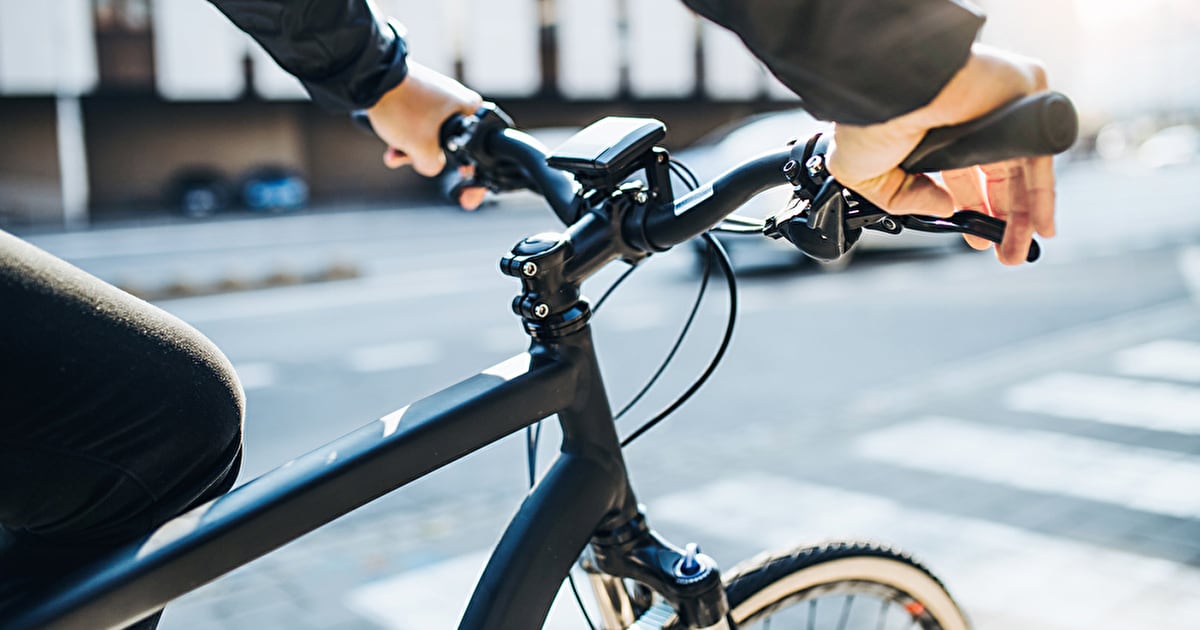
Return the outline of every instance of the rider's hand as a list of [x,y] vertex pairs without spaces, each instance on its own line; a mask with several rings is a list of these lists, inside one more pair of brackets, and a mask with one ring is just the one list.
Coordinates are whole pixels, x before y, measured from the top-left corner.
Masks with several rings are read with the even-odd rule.
[[[872,126],[836,125],[828,169],[838,181],[890,213],[949,216],[957,209],[976,210],[1008,221],[1003,241],[996,249],[1001,262],[1012,266],[1023,262],[1034,231],[1046,238],[1054,236],[1054,176],[1051,156],[1020,159],[942,172],[944,187],[926,175],[907,175],[898,166],[920,142],[927,130],[973,120],[1019,97],[1048,89],[1044,69],[1037,61],[976,44],[966,64],[928,105],[898,118]],[[967,242],[977,249],[986,249],[991,243],[968,235]]]
[[[438,136],[442,123],[455,113],[467,115],[474,113],[482,103],[481,96],[453,79],[410,60],[407,75],[402,82],[383,96],[367,113],[374,131],[389,147],[383,158],[385,165],[392,169],[411,164],[416,172],[427,177],[434,177],[442,171],[446,163],[445,156],[439,144]],[[467,188],[460,197],[459,202],[465,209],[474,209],[481,204],[485,192],[483,188]]]

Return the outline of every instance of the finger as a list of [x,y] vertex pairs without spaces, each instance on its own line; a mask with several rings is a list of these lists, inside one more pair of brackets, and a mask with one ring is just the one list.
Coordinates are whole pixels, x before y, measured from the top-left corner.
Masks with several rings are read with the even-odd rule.
[[969,167],[960,169],[946,170],[941,173],[943,181],[953,197],[955,208],[959,210],[970,210],[988,214],[987,200],[983,184],[982,173],[978,167]]
[[1041,156],[1029,159],[1026,167],[1027,185],[1029,192],[1030,213],[1032,217],[1033,225],[1037,233],[1044,237],[1049,238],[1054,236],[1056,232],[1054,218],[1056,198],[1055,189],[1054,162],[1052,156]]
[[1018,265],[1025,262],[1033,236],[1034,230],[1031,215],[1026,212],[1014,212],[1008,217],[1004,235],[1001,243],[997,248],[997,255],[1001,263],[1008,265]]
[[[1002,264],[1015,265],[1024,262],[1033,236],[1034,226],[1031,211],[1031,196],[1026,173],[1026,160],[1013,160],[1000,165],[988,177],[989,203],[998,217],[1006,220],[1005,234],[1000,245],[997,249],[997,254]],[[984,167],[986,173],[991,167]]]
[[426,177],[434,177],[441,173],[446,165],[446,157],[440,148],[435,145],[433,150],[423,151],[418,154],[413,156],[412,164],[415,171],[419,174]]
[[949,191],[926,175],[908,175],[896,168],[895,172],[900,174],[901,178],[898,186],[890,197],[886,199],[881,207],[889,213],[898,214],[918,214],[947,217],[954,213],[954,201]]
[[[471,211],[477,209],[483,202],[487,188],[472,186],[461,189],[458,194],[458,204],[465,210]],[[460,165],[457,170],[460,181],[466,182],[471,180],[475,173],[475,167],[471,165]]]
[[1023,169],[1020,160],[1011,160],[980,166],[984,174],[987,203],[991,216],[1006,220],[1014,205],[1013,192],[1015,188],[1014,180],[1023,176]]
[[389,147],[385,152],[383,156],[383,161],[386,167],[392,169],[396,169],[411,163],[410,158],[402,151]]
[[[941,173],[943,180],[953,197],[956,210],[968,210],[988,214],[987,200],[984,188],[982,171],[977,167],[969,167],[961,169],[946,170]],[[970,247],[977,250],[986,250],[992,246],[991,241],[974,235],[962,234],[963,238]]]
[[462,189],[458,200],[461,207],[465,210],[471,211],[477,209],[483,202],[486,192],[486,188],[478,187],[471,187]]

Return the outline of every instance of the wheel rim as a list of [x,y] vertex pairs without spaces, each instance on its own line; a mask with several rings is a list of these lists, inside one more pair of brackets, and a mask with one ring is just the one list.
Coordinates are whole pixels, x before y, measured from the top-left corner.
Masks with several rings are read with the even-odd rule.
[[739,630],[793,629],[800,630],[881,630],[912,629],[933,630],[941,628],[923,604],[895,588],[873,582],[847,581],[804,590],[753,613],[739,622]]
[[965,630],[968,626],[955,604],[937,582],[921,571],[890,559],[861,556],[824,562],[776,580],[740,602],[734,602],[733,616],[740,628],[759,630],[779,629],[848,630],[892,630],[896,628],[930,630]]

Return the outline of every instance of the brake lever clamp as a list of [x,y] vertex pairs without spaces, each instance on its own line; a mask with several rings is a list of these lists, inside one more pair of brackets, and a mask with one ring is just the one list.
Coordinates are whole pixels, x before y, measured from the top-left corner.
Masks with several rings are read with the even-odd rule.
[[786,209],[766,219],[763,232],[768,237],[786,239],[810,257],[827,262],[840,258],[855,244],[861,235],[863,227],[882,218],[874,215],[883,213],[869,204],[864,204],[828,174],[825,159],[829,146],[828,136],[817,133],[804,144],[793,144],[788,162],[783,166],[783,175],[793,187],[793,201]]
[[490,155],[483,145],[490,132],[511,128],[514,124],[511,118],[493,103],[486,102],[470,116],[452,116],[442,125],[439,135],[447,157],[447,165],[474,167],[474,174],[455,183],[451,188],[460,190],[468,186],[482,186],[496,193],[527,188],[532,184],[516,165]]

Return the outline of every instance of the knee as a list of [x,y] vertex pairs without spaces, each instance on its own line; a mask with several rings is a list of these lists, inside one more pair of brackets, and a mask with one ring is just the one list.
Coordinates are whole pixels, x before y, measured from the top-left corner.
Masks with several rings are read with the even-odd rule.
[[175,338],[180,352],[175,369],[164,374],[161,382],[167,404],[162,422],[171,428],[173,435],[170,449],[175,452],[177,466],[189,461],[208,471],[206,476],[227,478],[231,484],[240,463],[245,404],[243,391],[233,366],[213,343],[198,333],[189,329],[189,334]]

